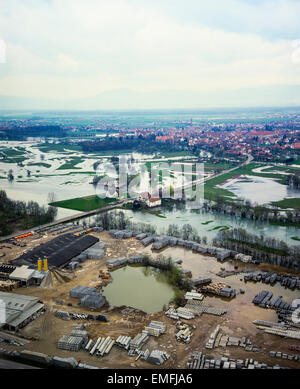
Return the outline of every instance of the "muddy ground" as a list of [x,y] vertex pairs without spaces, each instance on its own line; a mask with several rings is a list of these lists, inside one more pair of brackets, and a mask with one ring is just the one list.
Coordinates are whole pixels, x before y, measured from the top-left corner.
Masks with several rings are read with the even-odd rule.
[[[83,263],[81,268],[71,273],[73,278],[69,282],[61,283],[53,276],[53,286],[49,288],[32,287],[15,289],[15,293],[37,296],[47,307],[46,313],[21,330],[24,337],[36,339],[29,344],[18,349],[26,349],[64,357],[72,356],[81,361],[95,366],[113,368],[153,368],[153,365],[141,360],[135,361],[135,357],[129,357],[127,352],[115,346],[108,356],[98,358],[83,351],[77,352],[71,352],[57,349],[56,344],[60,337],[71,332],[75,324],[86,323],[88,332],[91,338],[96,338],[100,336],[111,336],[114,340],[120,335],[128,335],[133,337],[139,332],[152,320],[159,320],[165,322],[167,326],[167,332],[158,338],[152,337],[144,348],[166,350],[172,357],[161,367],[166,368],[185,368],[190,352],[197,350],[202,351],[206,354],[218,357],[225,355],[234,358],[251,358],[271,365],[278,364],[283,367],[300,368],[300,363],[269,357],[270,350],[292,353],[287,348],[292,344],[297,344],[295,340],[282,338],[272,335],[263,333],[251,322],[256,319],[269,320],[276,320],[275,311],[260,308],[252,305],[253,296],[260,290],[273,287],[263,284],[244,283],[239,274],[224,279],[215,275],[224,267],[228,270],[232,270],[237,263],[219,263],[215,258],[193,253],[189,250],[168,248],[162,252],[167,256],[173,252],[178,256],[185,257],[184,268],[192,267],[193,275],[202,272],[202,267],[208,269],[214,280],[226,282],[234,287],[238,287],[245,289],[245,294],[240,294],[234,299],[230,301],[214,297],[206,297],[206,301],[218,308],[225,308],[229,311],[225,316],[219,317],[205,314],[192,320],[186,322],[197,327],[193,331],[193,337],[189,344],[179,343],[175,338],[176,329],[174,320],[170,319],[162,312],[151,315],[140,311],[127,316],[123,314],[121,308],[109,308],[108,303],[97,312],[105,314],[111,319],[109,323],[81,321],[65,321],[59,318],[55,317],[54,313],[57,309],[83,313],[92,313],[89,309],[78,306],[78,300],[69,297],[69,290],[78,285],[93,286],[99,281],[99,270],[106,268],[105,264],[108,258],[130,256],[137,253],[150,253],[156,255],[134,238],[123,240],[114,239],[106,232],[92,234],[98,237],[107,244],[106,256],[100,260],[89,260]],[[248,352],[239,347],[231,347],[206,350],[205,344],[210,334],[219,323],[222,333],[238,337],[244,336],[251,339],[253,344],[262,348],[260,352]],[[6,255],[3,259],[8,262],[28,250],[54,237],[49,235],[38,239],[26,238],[27,247],[2,248]],[[57,304],[54,299],[60,299],[64,300],[64,305]],[[287,297],[291,297],[290,291],[286,291]],[[17,347],[5,346],[6,349]],[[285,292],[279,290],[283,296]],[[198,267],[193,264],[198,262]]]

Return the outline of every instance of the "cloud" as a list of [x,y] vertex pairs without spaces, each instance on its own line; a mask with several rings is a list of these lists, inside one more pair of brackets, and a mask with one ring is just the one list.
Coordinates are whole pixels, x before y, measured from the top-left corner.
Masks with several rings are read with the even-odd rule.
[[[265,87],[273,85],[300,85],[300,67],[297,61],[292,61],[292,40],[273,32],[285,28],[291,36],[298,28],[295,21],[298,4],[291,0],[285,2],[274,0],[272,10],[270,1],[252,2],[237,0],[201,2],[190,0],[185,12],[177,0],[163,2],[140,0],[116,0],[112,1],[96,0],[54,0],[50,1],[32,0],[25,2],[14,0],[4,1],[0,11],[0,36],[7,44],[7,63],[0,66],[0,94],[7,95],[54,98],[76,98],[92,96],[107,90],[127,88],[142,92],[169,90],[221,91],[252,87]],[[213,9],[216,19],[212,19]]]

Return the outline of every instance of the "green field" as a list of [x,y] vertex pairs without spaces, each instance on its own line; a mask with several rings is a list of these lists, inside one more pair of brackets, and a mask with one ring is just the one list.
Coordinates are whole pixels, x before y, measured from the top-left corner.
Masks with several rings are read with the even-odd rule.
[[281,208],[282,209],[286,209],[291,208],[295,209],[300,210],[300,198],[287,198],[280,201],[270,203],[273,205]]
[[69,160],[65,160],[67,161],[57,169],[55,170],[62,170],[77,169],[81,169],[75,166],[83,161],[82,158],[78,157],[74,157]]
[[38,163],[33,162],[32,163],[28,163],[27,166],[35,166],[49,168],[51,167],[51,164],[46,163],[42,162],[36,162]]
[[285,177],[280,174],[262,173],[255,173],[251,170],[263,165],[259,163],[252,163],[241,167],[217,177],[206,181],[204,186],[204,190],[205,198],[212,200],[216,200],[217,197],[230,197],[232,198],[236,196],[231,192],[225,189],[220,188],[216,187],[228,180],[232,179],[241,175],[247,175],[265,177],[276,179],[279,182],[285,184]]
[[44,144],[41,144],[36,146],[32,146],[37,148],[42,152],[52,152],[50,151],[59,152],[67,152],[69,150],[76,151],[80,151],[82,150],[81,146],[77,145],[61,144],[48,143]]
[[108,198],[102,199],[100,198],[96,195],[90,195],[92,196],[88,196],[77,198],[76,198],[49,203],[49,205],[57,207],[65,208],[79,211],[86,212],[102,208],[118,200],[114,198]]

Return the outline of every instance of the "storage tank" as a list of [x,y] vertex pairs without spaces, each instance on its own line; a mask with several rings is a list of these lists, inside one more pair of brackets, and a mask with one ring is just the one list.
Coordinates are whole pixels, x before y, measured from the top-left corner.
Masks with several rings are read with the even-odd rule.
[[38,271],[42,271],[42,261],[40,258],[38,261]]

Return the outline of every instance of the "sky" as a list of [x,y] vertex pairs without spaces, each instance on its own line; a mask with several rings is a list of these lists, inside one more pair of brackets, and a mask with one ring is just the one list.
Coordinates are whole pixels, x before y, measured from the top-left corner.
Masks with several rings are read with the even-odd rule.
[[0,108],[58,108],[91,109],[196,108],[238,106],[253,106],[300,105],[300,0],[81,0],[0,0]]

